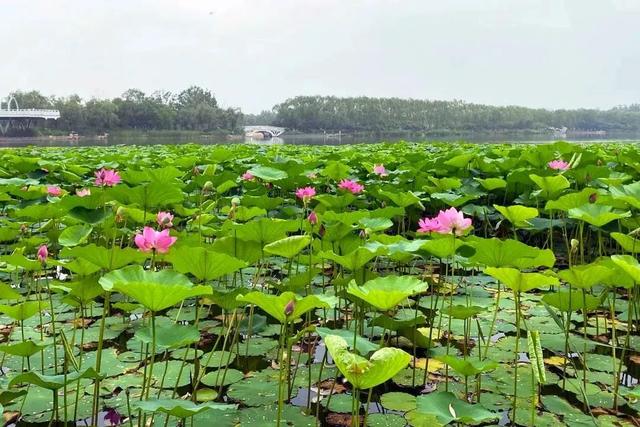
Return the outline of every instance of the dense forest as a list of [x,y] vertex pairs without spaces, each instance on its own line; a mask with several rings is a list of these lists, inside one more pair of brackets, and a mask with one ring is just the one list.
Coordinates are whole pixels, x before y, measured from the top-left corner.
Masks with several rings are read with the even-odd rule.
[[38,122],[32,133],[47,133],[75,131],[86,134],[108,132],[116,130],[159,130],[238,133],[242,125],[275,125],[302,132],[469,132],[547,131],[551,128],[566,128],[570,130],[640,132],[640,104],[616,107],[608,110],[587,109],[567,110],[550,110],[511,106],[492,106],[455,101],[437,101],[391,98],[371,98],[367,97],[347,98],[315,96],[300,96],[286,100],[272,109],[258,114],[244,114],[238,109],[220,107],[212,91],[194,86],[176,94],[158,91],[149,95],[137,89],[131,89],[114,99],[82,99],[76,95],[65,97],[46,96],[37,91],[20,91],[12,93],[21,108],[54,108],[60,110],[61,117],[58,121]]
[[177,94],[166,92],[155,92],[150,95],[136,89],[127,90],[121,97],[110,99],[90,99],[85,101],[77,95],[59,98],[54,96],[48,97],[37,91],[15,92],[11,94],[16,100],[20,108],[28,108],[59,109],[61,117],[58,121],[39,122],[38,125],[44,132],[57,130],[66,132],[73,131],[84,133],[102,133],[120,129],[127,130],[184,130],[206,132],[221,130],[229,132],[237,131],[241,125],[242,113],[237,109],[220,107],[211,91],[193,86]]
[[575,130],[640,131],[640,104],[627,107],[618,107],[607,110],[586,109],[570,110],[556,110],[536,109],[514,106],[500,107],[468,103],[461,101],[437,101],[391,98],[371,98],[367,97],[347,98],[316,96],[300,96],[288,100],[274,107],[275,117],[272,124],[308,132],[316,131],[377,132],[410,131],[432,132],[439,131],[497,131],[544,130],[551,127]]

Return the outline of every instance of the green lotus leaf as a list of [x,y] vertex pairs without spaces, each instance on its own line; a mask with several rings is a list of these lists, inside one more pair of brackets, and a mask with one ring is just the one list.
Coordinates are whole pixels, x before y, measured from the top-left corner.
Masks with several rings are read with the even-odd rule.
[[0,299],[3,300],[8,299],[12,300],[15,299],[19,299],[22,295],[16,291],[9,285],[5,283],[0,283]]
[[485,273],[493,277],[508,287],[515,292],[526,292],[533,289],[538,289],[552,285],[556,285],[560,283],[557,278],[552,276],[548,276],[540,273],[524,273],[517,269],[505,267],[499,268],[489,267],[485,269]]
[[374,352],[369,361],[363,357],[348,351],[348,344],[342,337],[334,335],[328,335],[324,340],[327,348],[338,368],[351,384],[359,389],[367,389],[382,384],[391,378],[408,365],[412,357],[402,350],[395,348],[385,347]]
[[336,195],[330,194],[321,194],[314,197],[314,199],[318,202],[324,207],[331,210],[340,211],[348,206],[356,200],[356,196],[350,193],[345,193]]
[[448,315],[455,319],[465,319],[476,316],[481,313],[487,310],[485,307],[475,306],[456,305],[452,305],[447,309],[443,312]]
[[437,258],[444,259],[452,256],[465,245],[464,241],[458,238],[454,239],[452,236],[446,235],[437,237],[433,236],[432,240],[425,240],[421,248]]
[[100,267],[83,258],[76,258],[76,259],[68,261],[52,260],[48,261],[50,264],[59,266],[65,268],[79,276],[88,276],[93,274],[99,271]]
[[412,276],[386,276],[367,281],[363,286],[358,286],[354,280],[350,282],[347,289],[347,293],[356,297],[380,310],[385,311],[393,309],[410,296],[426,291],[428,284]]
[[227,275],[247,266],[247,263],[224,253],[214,252],[201,247],[181,246],[171,251],[165,258],[167,260],[172,263],[175,270],[184,274],[190,273],[199,280],[206,281]]
[[[156,345],[160,348],[174,349],[184,347],[200,340],[200,333],[197,327],[193,325],[183,325],[170,323],[165,325],[156,325]],[[152,331],[151,327],[146,327],[135,331],[135,338],[146,344],[152,343]]]
[[267,182],[279,181],[287,178],[288,174],[284,171],[270,167],[260,165],[250,169],[249,172],[253,175]]
[[328,161],[326,165],[320,173],[322,175],[332,179],[336,181],[347,178],[351,170],[349,166],[341,162],[334,160],[330,160],[332,161]]
[[542,176],[532,174],[528,176],[539,188],[537,194],[547,200],[555,199],[566,189],[570,187],[570,183],[564,175]]
[[570,209],[568,212],[569,217],[581,220],[590,224],[596,227],[601,227],[613,221],[624,218],[629,218],[632,214],[628,211],[620,211],[614,210],[611,206],[594,204],[587,204],[579,207]]
[[614,199],[623,201],[631,207],[638,209],[640,209],[640,182],[636,182],[626,185],[618,186],[614,186],[610,187],[610,191],[611,195]]
[[363,267],[374,258],[379,255],[381,251],[375,251],[362,247],[358,247],[357,249],[345,255],[338,255],[331,251],[322,251],[319,255],[320,257],[331,260],[339,264],[345,268],[352,271],[357,270]]
[[12,378],[9,383],[9,388],[18,384],[30,384],[50,390],[54,391],[74,382],[81,379],[99,379],[100,375],[96,373],[93,368],[89,368],[81,372],[75,372],[65,375],[43,375],[35,371],[31,371],[19,374]]
[[186,276],[171,270],[151,271],[145,270],[140,266],[130,266],[109,273],[100,278],[99,283],[106,291],[117,291],[134,299],[150,310],[156,312],[171,307],[188,298],[212,294],[210,286],[194,286]]
[[393,222],[389,219],[385,218],[375,218],[363,218],[358,221],[358,225],[363,229],[367,230],[369,233],[373,233],[383,231],[393,226]]
[[97,276],[89,276],[85,277],[80,277],[76,280],[68,282],[57,283],[49,285],[53,289],[62,289],[66,294],[66,300],[68,303],[69,299],[85,306],[96,298],[104,293],[104,289],[99,285]]
[[281,239],[268,244],[264,247],[264,251],[267,253],[287,258],[293,258],[305,248],[308,246],[311,241],[311,237],[308,235],[295,235],[297,236],[292,236]]
[[386,191],[379,191],[379,194],[389,199],[396,205],[403,208],[408,207],[413,205],[422,206],[421,199],[414,193],[410,191],[406,192]]
[[558,272],[558,276],[564,281],[572,285],[573,287],[583,289],[589,289],[596,285],[605,283],[605,282],[613,272],[610,269],[604,266],[596,264],[589,264],[585,265],[578,265]]
[[76,246],[81,244],[85,242],[88,238],[93,230],[91,226],[87,224],[79,224],[81,225],[76,225],[65,228],[60,235],[58,240],[61,246],[70,247]]
[[470,358],[464,359],[451,355],[439,355],[434,358],[450,366],[454,371],[463,376],[467,377],[476,375],[493,370],[499,366],[497,362],[486,360],[482,361]]
[[533,247],[512,239],[501,240],[496,238],[486,239],[475,238],[468,240],[468,244],[474,247],[476,251],[474,255],[470,257],[470,260],[489,267],[515,267],[520,269],[524,269],[543,266],[548,267],[552,267],[555,263],[555,257],[552,251],[548,249],[545,250]]
[[0,352],[3,352],[12,355],[24,357],[29,357],[45,348],[51,344],[47,343],[36,343],[30,340],[26,340],[15,344],[6,344],[0,345]]
[[61,251],[61,257],[68,257],[81,258],[106,270],[118,269],[129,264],[140,263],[146,259],[147,255],[141,252],[131,248],[121,248],[116,246],[108,248],[92,244],[84,246],[71,248],[66,248]]
[[592,196],[593,195],[599,196],[601,191],[594,188],[586,188],[578,192],[570,193],[561,196],[555,200],[548,200],[545,206],[545,210],[549,211],[551,210],[568,211],[571,209],[579,207],[589,203]]
[[500,178],[496,178],[489,178],[483,179],[475,178],[481,185],[484,189],[488,191],[492,191],[497,189],[506,188],[507,183],[504,179]]
[[236,224],[232,225],[229,231],[230,235],[238,239],[246,241],[260,242],[263,245],[285,238],[288,232],[297,231],[300,225],[298,221],[285,220],[270,218],[261,218],[245,224]]
[[40,261],[34,260],[27,258],[23,255],[21,251],[17,250],[12,253],[13,254],[0,256],[0,261],[8,264],[18,268],[21,268],[26,271],[37,271],[42,269],[42,264]]
[[316,327],[316,332],[324,339],[330,335],[334,335],[342,337],[347,343],[350,349],[357,351],[360,355],[365,355],[378,349],[379,345],[371,342],[367,339],[356,334],[355,337],[355,348],[353,348],[354,340],[354,332],[344,329],[331,329],[323,327]]
[[640,240],[628,235],[621,233],[617,232],[613,232],[609,235],[617,242],[618,242],[623,249],[628,252],[635,253],[633,254],[640,252]]
[[238,405],[225,404],[213,402],[208,402],[197,404],[189,400],[175,399],[148,399],[150,400],[136,401],[131,403],[132,409],[139,409],[144,412],[159,413],[164,413],[179,418],[184,419],[209,410],[224,411],[235,411]]
[[[612,255],[611,260],[619,267],[629,276],[630,276],[635,284],[640,283],[640,264],[636,258],[632,256],[628,255]],[[2,311],[1,307],[0,311]]]
[[34,316],[39,312],[41,307],[39,301],[26,301],[13,305],[0,305],[0,311],[13,319],[18,321],[22,321],[30,318]]
[[459,399],[452,392],[436,392],[418,396],[416,400],[417,408],[417,413],[424,415],[432,415],[436,416],[438,421],[445,425],[455,421],[461,423],[469,423],[476,424],[489,421],[494,420],[499,418],[497,414],[486,409],[480,404],[471,404]]
[[110,195],[119,201],[126,205],[136,205],[147,212],[173,204],[182,202],[184,198],[184,194],[179,187],[177,182],[152,182],[132,187],[128,187],[124,185],[117,186],[110,189]]
[[494,204],[494,208],[500,212],[514,227],[523,228],[530,226],[529,220],[538,217],[538,211],[536,208],[523,206],[519,205],[507,206],[502,206]]
[[574,290],[570,291],[566,290],[561,290],[559,291],[545,294],[541,300],[563,312],[592,311],[598,308],[602,302],[601,298],[588,294],[583,295],[582,290]]
[[[310,295],[303,297],[298,296],[292,292],[285,292],[278,296],[263,293],[255,291],[244,295],[238,295],[236,300],[246,302],[256,305],[281,323],[290,322],[301,317],[305,313],[316,308],[331,308],[331,305],[326,302],[316,295]],[[292,310],[288,315],[284,312],[288,305],[293,302],[293,306]]]

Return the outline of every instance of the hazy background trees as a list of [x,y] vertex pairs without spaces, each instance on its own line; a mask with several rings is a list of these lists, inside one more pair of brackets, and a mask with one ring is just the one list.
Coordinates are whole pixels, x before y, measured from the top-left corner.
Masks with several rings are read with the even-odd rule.
[[616,107],[608,110],[585,109],[569,110],[555,110],[537,109],[515,106],[492,106],[465,102],[363,97],[341,98],[330,96],[300,96],[286,100],[269,111],[243,115],[239,109],[220,107],[212,91],[193,85],[179,93],[157,91],[149,94],[136,89],[129,89],[118,98],[82,100],[77,94],[62,98],[45,96],[37,91],[12,93],[21,108],[55,108],[61,111],[61,119],[55,122],[37,123],[45,132],[55,130],[62,132],[99,133],[120,129],[155,130],[182,130],[204,132],[239,132],[242,125],[276,125],[303,132],[425,132],[429,133],[474,132],[546,131],[550,128],[567,128],[572,130],[640,132],[640,104]]
[[60,98],[53,96],[48,98],[37,91],[19,91],[12,93],[21,108],[54,108],[60,110],[61,118],[57,121],[51,121],[37,124],[61,131],[93,132],[98,133],[122,129],[157,130],[190,130],[204,132],[219,131],[238,132],[242,117],[240,110],[231,108],[224,109],[219,107],[215,97],[211,91],[195,86],[176,94],[158,91],[148,95],[139,89],[129,89],[118,98],[110,99],[95,99],[83,100],[77,95]]

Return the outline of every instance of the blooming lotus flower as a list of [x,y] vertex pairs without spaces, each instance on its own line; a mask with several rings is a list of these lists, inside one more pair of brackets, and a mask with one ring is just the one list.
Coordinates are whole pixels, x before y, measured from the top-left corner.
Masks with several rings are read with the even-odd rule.
[[388,173],[383,164],[375,164],[373,170],[374,174],[376,174],[380,176],[380,177],[384,177],[388,176]]
[[42,244],[39,248],[37,252],[37,257],[40,262],[44,264],[46,261],[48,257],[48,248],[46,244]]
[[355,181],[347,179],[344,179],[339,183],[338,188],[343,189],[349,191],[353,194],[357,194],[363,191],[365,186],[360,184]]
[[91,190],[88,188],[84,188],[80,189],[77,189],[76,191],[76,195],[79,197],[83,197],[90,196],[91,194]]
[[442,234],[446,234],[453,233],[458,236],[462,235],[467,230],[471,227],[473,221],[469,218],[465,218],[462,212],[457,210],[453,207],[444,211],[441,210],[435,219],[440,224],[440,230],[436,231]]
[[253,181],[255,178],[255,176],[251,173],[248,171],[241,175],[242,180],[249,181]]
[[121,182],[121,177],[117,171],[103,168],[95,172],[95,186],[114,186]]
[[173,226],[172,222],[174,218],[174,214],[173,216],[170,212],[159,211],[156,217],[156,220],[159,225],[164,228],[169,228]]
[[310,224],[313,225],[317,224],[318,222],[318,218],[316,213],[314,212],[316,211],[311,211],[311,213],[309,214],[307,219]]
[[549,161],[548,166],[549,168],[554,170],[561,171],[565,171],[569,169],[570,168],[570,164],[560,159],[557,160]]
[[309,200],[315,196],[316,194],[315,188],[311,187],[304,187],[296,190],[296,196],[302,200],[305,204],[309,202]]
[[136,235],[134,241],[138,248],[143,252],[149,252],[153,250],[157,251],[159,253],[164,253],[168,252],[170,246],[174,244],[177,238],[169,235],[169,228],[161,231],[157,231],[150,227],[144,227],[143,232]]
[[56,186],[47,186],[47,193],[49,196],[58,197],[62,195],[62,190],[60,187]]
[[420,219],[418,223],[419,227],[417,231],[421,233],[435,232],[439,232],[442,230],[442,226],[437,218],[424,218]]

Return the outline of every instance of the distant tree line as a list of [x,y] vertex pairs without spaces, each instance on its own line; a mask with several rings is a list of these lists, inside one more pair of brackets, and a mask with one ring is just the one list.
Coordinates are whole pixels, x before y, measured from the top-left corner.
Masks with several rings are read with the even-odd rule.
[[575,130],[640,131],[640,104],[618,107],[607,110],[587,109],[565,110],[551,110],[509,106],[501,107],[468,103],[461,101],[437,101],[393,98],[373,98],[365,97],[341,98],[330,96],[297,96],[275,106],[273,110],[274,116],[272,124],[305,132],[330,131],[374,132],[415,131],[423,132],[436,131],[504,131],[537,130],[566,127]]
[[119,97],[112,99],[94,99],[84,100],[76,94],[66,97],[46,96],[37,91],[19,91],[11,94],[17,101],[20,108],[29,108],[58,109],[62,115],[58,121],[39,122],[38,126],[53,130],[102,133],[120,129],[127,130],[184,130],[206,132],[221,130],[231,132],[237,131],[242,123],[242,114],[239,109],[229,108],[221,108],[211,91],[195,86],[193,86],[177,94],[166,92],[155,92],[149,95],[137,89],[129,89]]
[[276,125],[303,132],[466,132],[536,131],[566,127],[571,130],[592,130],[640,132],[640,104],[616,107],[608,110],[589,109],[561,110],[536,109],[516,106],[493,106],[456,101],[438,101],[392,98],[374,98],[364,97],[342,98],[330,96],[300,96],[288,99],[271,110],[255,114],[243,114],[238,108],[221,108],[211,91],[195,86],[176,94],[158,91],[148,95],[138,89],[131,89],[114,99],[81,99],[77,94],[66,97],[46,96],[37,91],[20,91],[12,93],[21,108],[54,108],[60,110],[60,120],[37,123],[44,132],[56,130],[62,132],[98,133],[116,130],[181,130],[205,132],[239,132],[242,125]]

